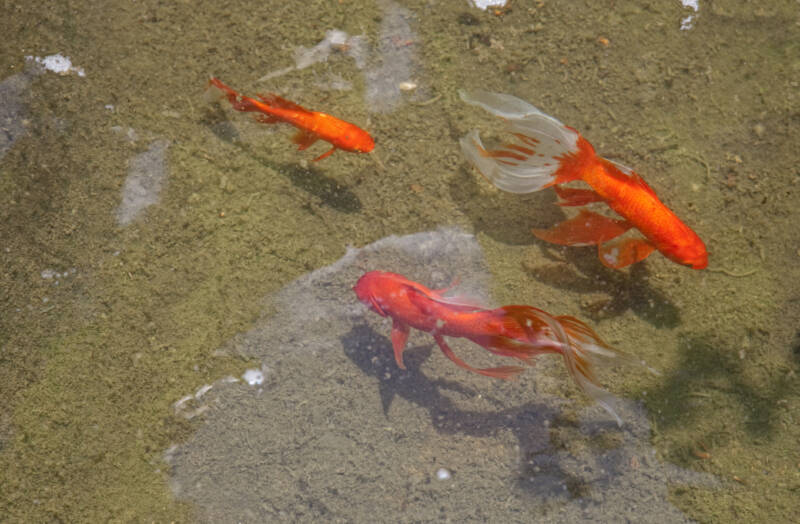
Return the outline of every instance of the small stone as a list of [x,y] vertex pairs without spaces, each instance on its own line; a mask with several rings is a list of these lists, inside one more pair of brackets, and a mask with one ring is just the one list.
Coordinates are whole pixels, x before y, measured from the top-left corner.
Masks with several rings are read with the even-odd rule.
[[410,81],[404,81],[399,83],[398,88],[402,91],[411,91],[415,90],[418,86],[416,82]]

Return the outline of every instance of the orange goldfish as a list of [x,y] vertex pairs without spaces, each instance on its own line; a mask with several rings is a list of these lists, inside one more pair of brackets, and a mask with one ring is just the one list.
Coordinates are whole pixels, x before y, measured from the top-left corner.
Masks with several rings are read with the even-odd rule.
[[592,329],[578,319],[568,316],[553,316],[532,306],[514,305],[491,309],[485,309],[458,298],[447,298],[442,295],[445,290],[433,290],[395,273],[372,271],[363,275],[354,287],[358,299],[378,314],[392,319],[391,340],[397,365],[404,370],[403,353],[411,328],[430,333],[443,353],[455,364],[470,371],[491,377],[509,379],[525,369],[516,365],[490,368],[474,368],[457,357],[447,343],[444,336],[466,338],[496,355],[513,358],[532,366],[534,356],[555,352],[563,357],[570,375],[581,389],[595,400],[621,423],[612,406],[614,397],[599,385],[594,374],[594,366],[602,360],[626,357],[605,344]]
[[313,160],[318,161],[329,156],[337,149],[353,152],[366,153],[374,149],[374,141],[367,132],[355,125],[325,113],[308,110],[295,103],[274,94],[258,95],[258,100],[242,95],[213,76],[208,84],[222,91],[236,111],[259,112],[258,121],[270,124],[280,122],[288,123],[300,129],[293,138],[299,150],[305,150],[319,139],[329,142],[333,147],[328,151]]
[[[592,189],[583,189],[555,187],[561,206],[579,206],[595,202],[604,202],[624,219],[613,219],[584,209],[575,217],[546,230],[533,229],[533,233],[542,240],[563,245],[598,245],[599,260],[608,267],[622,268],[645,258],[656,249],[672,261],[698,269],[706,269],[708,262],[706,247],[697,234],[660,201],[653,190],[638,174],[626,167],[598,156],[589,142],[573,129],[522,100],[510,95],[479,91],[468,93],[463,91],[459,93],[465,102],[481,107],[506,120],[509,130],[520,141],[494,150],[485,150],[476,130],[461,139],[461,147],[464,154],[488,180],[500,189],[517,193],[533,192],[550,186],[578,180],[587,183]],[[637,229],[642,235],[620,237],[632,228]]]

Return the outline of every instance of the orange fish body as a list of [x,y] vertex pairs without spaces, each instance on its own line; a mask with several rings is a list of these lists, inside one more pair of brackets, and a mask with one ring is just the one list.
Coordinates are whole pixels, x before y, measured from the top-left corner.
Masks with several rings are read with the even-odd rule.
[[[547,241],[563,245],[598,245],[600,261],[610,267],[621,268],[643,259],[655,249],[675,262],[697,269],[707,268],[708,254],[700,237],[658,199],[655,193],[639,175],[626,167],[598,156],[589,142],[574,129],[545,114],[526,102],[510,95],[482,92],[462,93],[462,99],[471,104],[480,106],[505,119],[511,131],[519,140],[520,144],[509,144],[497,150],[485,150],[476,131],[461,140],[462,151],[486,178],[501,189],[521,193],[536,191],[554,185],[562,206],[580,206],[594,202],[604,202],[625,220],[616,220],[584,209],[575,217],[547,230],[533,230],[536,236]],[[561,187],[557,185],[580,179],[590,186],[591,190]],[[638,229],[642,236],[621,236],[632,228]]]
[[555,317],[534,307],[516,305],[487,310],[462,299],[443,297],[444,290],[433,290],[395,273],[372,271],[363,275],[354,287],[358,299],[379,315],[392,319],[391,340],[397,365],[404,370],[403,353],[411,328],[430,333],[444,354],[457,365],[470,371],[495,378],[508,379],[525,369],[516,365],[490,368],[474,368],[457,357],[443,337],[466,338],[496,355],[514,358],[531,366],[533,357],[547,353],[561,353],[571,375],[580,388],[607,410],[620,422],[612,407],[613,397],[599,386],[593,372],[594,365],[603,358],[618,358],[623,356],[610,348],[586,325],[573,317],[563,316]]
[[319,139],[329,142],[334,147],[313,160],[318,161],[330,155],[337,149],[353,152],[367,153],[374,149],[374,141],[367,132],[355,125],[325,113],[307,110],[301,106],[274,94],[258,95],[259,100],[242,95],[213,76],[208,83],[220,90],[228,99],[235,110],[246,112],[259,112],[258,120],[263,123],[285,122],[300,129],[293,139],[300,151],[306,149]]

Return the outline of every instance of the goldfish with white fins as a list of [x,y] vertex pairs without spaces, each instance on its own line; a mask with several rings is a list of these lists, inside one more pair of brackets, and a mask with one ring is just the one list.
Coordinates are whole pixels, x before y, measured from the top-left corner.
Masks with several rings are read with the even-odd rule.
[[[547,115],[532,105],[512,95],[480,91],[460,92],[461,99],[469,104],[478,106],[506,120],[508,129],[519,141],[494,150],[485,150],[476,129],[460,140],[462,152],[485,178],[502,190],[517,193],[528,193],[554,186],[562,206],[580,206],[595,202],[604,202],[624,219],[615,219],[584,209],[575,217],[546,230],[533,229],[534,235],[545,241],[562,245],[598,245],[599,260],[608,267],[622,268],[645,258],[656,249],[672,261],[697,269],[705,269],[708,264],[708,254],[705,245],[698,235],[659,200],[652,188],[636,173],[629,168],[598,156],[591,144],[574,129]],[[578,180],[585,182],[591,189],[562,188],[557,185]],[[642,235],[621,236],[632,228],[637,229]]]

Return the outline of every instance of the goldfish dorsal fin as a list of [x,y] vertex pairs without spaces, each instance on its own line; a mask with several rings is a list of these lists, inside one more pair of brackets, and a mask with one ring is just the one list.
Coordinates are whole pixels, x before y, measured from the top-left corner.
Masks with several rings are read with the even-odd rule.
[[626,166],[625,165],[615,161],[607,159],[603,159],[607,162],[611,164],[624,174],[630,176],[634,174],[634,170]]
[[468,92],[460,91],[461,99],[467,103],[481,107],[498,116],[507,120],[508,130],[517,137],[519,143],[506,145],[496,150],[485,150],[477,131],[473,130],[460,141],[462,151],[466,157],[489,181],[502,190],[517,193],[534,192],[554,184],[566,182],[580,178],[583,168],[587,162],[595,158],[594,150],[588,142],[582,138],[578,132],[526,102],[510,95],[480,91]]
[[452,289],[454,289],[460,283],[460,279],[459,277],[455,277],[448,286],[445,287],[432,290],[434,292],[441,295]]
[[654,191],[646,182],[641,176],[634,172],[631,174],[631,178],[632,182],[636,184],[636,185],[652,195],[654,197],[658,198]]
[[624,165],[614,161],[606,159],[602,159],[607,165],[613,168],[617,171],[617,175],[625,178],[628,183],[643,190],[657,198],[655,192],[645,181],[645,180],[632,169]]
[[427,299],[440,304],[445,305],[457,311],[467,312],[470,311],[476,311],[486,309],[485,306],[476,299],[466,296],[457,295],[449,297],[444,297],[437,293],[426,293],[419,291],[417,292],[424,295]]
[[307,112],[309,111],[303,107],[276,94],[272,93],[265,94],[256,94],[257,98],[266,104],[272,107]]
[[507,329],[512,330],[519,327],[529,335],[536,333],[547,326],[547,319],[550,316],[545,312],[531,306],[521,305],[508,305],[494,310],[495,314],[500,317]]
[[436,292],[431,290],[430,292],[408,285],[405,286],[409,300],[422,310],[429,313],[431,301],[448,307],[456,311],[466,312],[473,311],[477,311],[485,308],[481,305],[467,298],[461,297],[442,297]]

